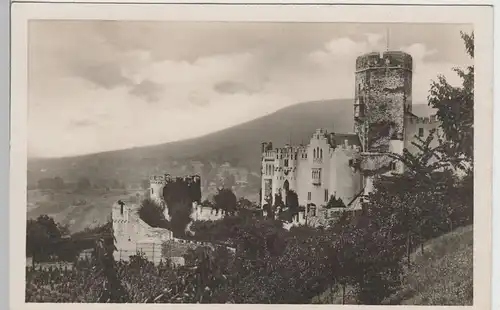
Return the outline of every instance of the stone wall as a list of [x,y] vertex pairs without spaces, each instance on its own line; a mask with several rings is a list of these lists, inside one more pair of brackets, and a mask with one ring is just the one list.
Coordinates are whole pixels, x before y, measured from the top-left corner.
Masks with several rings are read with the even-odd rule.
[[130,256],[135,254],[143,244],[160,243],[173,238],[173,233],[167,229],[155,228],[151,227],[139,218],[137,211],[139,206],[131,204],[122,205],[115,203],[112,207],[112,215],[113,229],[115,240],[115,245],[116,249],[114,255],[116,260],[128,260]]
[[[205,246],[214,247],[209,243],[181,239],[173,237],[172,231],[160,228],[153,228],[140,219],[137,213],[138,205],[121,205],[117,203],[112,206],[112,218],[115,241],[115,249],[114,256],[115,260],[121,260],[128,261],[133,254],[141,253],[149,260],[157,264],[161,261],[165,262],[167,258],[177,265],[185,264],[182,256],[186,253],[188,249],[193,249],[199,246]],[[194,214],[199,213],[203,218],[207,208],[200,208],[195,208]],[[225,215],[222,212],[215,216],[218,220]],[[207,218],[207,220],[213,220],[216,218]],[[234,249],[228,248],[229,250],[234,251]]]

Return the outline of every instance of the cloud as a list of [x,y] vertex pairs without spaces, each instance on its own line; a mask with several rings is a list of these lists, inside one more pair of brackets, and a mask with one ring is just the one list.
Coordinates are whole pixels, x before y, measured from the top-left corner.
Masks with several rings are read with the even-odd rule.
[[438,52],[437,51],[436,49],[428,49],[426,45],[421,43],[416,43],[409,46],[403,47],[399,49],[411,55],[414,61],[425,61],[428,56],[434,55]]
[[129,93],[136,96],[144,98],[146,101],[151,102],[156,102],[160,100],[160,93],[162,92],[163,88],[160,83],[156,83],[146,79],[137,84],[133,85],[130,90]]
[[367,39],[367,42],[369,46],[379,46],[380,44],[380,42],[384,36],[380,33],[366,33],[365,35]]
[[[354,91],[355,58],[363,53],[385,49],[385,28],[379,25],[300,24],[226,23],[100,22],[59,22],[36,22],[30,31],[29,104],[29,152],[31,156],[61,156],[109,150],[160,143],[193,137],[229,127],[259,117],[295,103],[320,99],[351,98]],[[467,64],[456,55],[461,42],[449,34],[457,29],[435,31],[439,39],[429,36],[429,27],[423,30],[416,26],[400,26],[391,30],[391,41],[393,45],[411,53],[414,59],[413,102],[425,102],[431,79],[442,73],[453,79],[452,66]]]
[[239,93],[243,93],[252,94],[257,92],[261,89],[260,88],[256,88],[246,84],[232,81],[225,81],[215,84],[214,87],[215,91],[222,93],[232,94]]
[[93,83],[98,87],[111,88],[118,86],[124,85],[128,85],[132,82],[125,77],[121,71],[121,67],[115,63],[89,64],[84,63],[74,64],[74,74],[89,81]]

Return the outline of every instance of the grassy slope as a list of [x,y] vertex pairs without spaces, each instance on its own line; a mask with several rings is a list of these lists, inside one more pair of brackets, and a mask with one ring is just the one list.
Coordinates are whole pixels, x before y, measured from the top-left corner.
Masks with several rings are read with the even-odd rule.
[[415,265],[408,273],[402,288],[403,289],[386,301],[386,303],[408,305],[472,305],[473,297],[473,226],[462,227],[450,233],[430,241],[425,246],[423,255],[419,252],[413,254],[413,260]]
[[[404,282],[400,290],[384,302],[384,304],[403,305],[472,305],[473,295],[473,226],[459,228],[452,232],[432,240],[425,244],[423,256],[419,250],[412,254],[412,261],[414,265],[411,269],[405,271]],[[312,303],[326,303],[341,304],[341,292],[326,292],[314,299]],[[352,290],[347,288],[346,303],[355,305],[356,301]]]

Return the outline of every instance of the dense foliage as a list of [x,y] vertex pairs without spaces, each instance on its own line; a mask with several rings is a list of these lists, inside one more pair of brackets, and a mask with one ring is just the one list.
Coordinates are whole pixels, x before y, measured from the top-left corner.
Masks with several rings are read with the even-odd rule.
[[156,227],[168,229],[170,228],[170,223],[165,217],[165,207],[159,205],[154,201],[150,199],[144,199],[141,204],[138,211],[139,217],[146,223],[152,227]]

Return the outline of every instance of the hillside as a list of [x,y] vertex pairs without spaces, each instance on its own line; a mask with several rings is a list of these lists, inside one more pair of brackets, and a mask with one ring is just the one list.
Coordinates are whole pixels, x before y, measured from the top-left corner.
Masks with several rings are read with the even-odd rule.
[[[418,250],[412,254],[411,260],[414,264],[409,270],[405,270],[403,284],[399,291],[385,300],[383,304],[393,305],[473,305],[473,226],[459,228],[452,232],[431,240],[424,245],[424,255]],[[314,299],[312,303],[320,303],[341,304],[342,299],[340,291],[334,293],[326,292]],[[351,289],[347,289],[346,304],[355,304],[356,302]]]
[[[352,109],[352,100],[348,99],[328,100],[302,103],[291,106],[265,116],[233,127],[197,138],[151,146],[128,149],[74,157],[43,159],[29,159],[28,164],[28,184],[35,185],[38,180],[42,178],[59,176],[65,180],[73,182],[82,176],[95,180],[114,178],[127,184],[138,183],[151,174],[168,172],[172,174],[180,174],[193,172],[192,162],[199,161],[205,166],[201,169],[202,175],[205,179],[213,168],[227,162],[233,167],[247,170],[256,173],[260,173],[260,144],[264,141],[271,141],[277,146],[290,142],[295,143],[307,142],[316,128],[324,128],[338,132],[352,132],[353,128]],[[428,107],[424,105],[414,105],[414,112],[418,115],[429,115]]]
[[134,202],[133,198],[136,197],[136,192],[124,190],[111,190],[107,191],[101,190],[89,190],[80,193],[76,193],[70,190],[29,190],[28,195],[27,218],[34,218],[44,214],[51,216],[58,224],[67,225],[72,233],[80,231],[86,228],[105,224],[109,219],[111,215],[111,210],[110,206],[118,200],[122,200],[129,203]]
[[[127,199],[141,190],[141,181],[149,179],[149,175],[168,173],[175,175],[198,173],[202,178],[202,190],[205,198],[215,191],[214,183],[218,183],[222,178],[227,182],[230,175],[237,196],[243,196],[254,201],[258,200],[260,184],[260,163],[261,141],[272,141],[275,146],[283,145],[288,142],[296,143],[307,142],[314,131],[318,128],[324,128],[338,132],[351,132],[353,127],[352,110],[352,100],[329,100],[301,103],[280,110],[276,112],[234,127],[192,139],[158,145],[93,154],[74,157],[43,159],[28,159],[28,185],[30,189],[28,195],[28,217],[35,217],[41,214],[48,214],[55,217],[57,221],[70,225],[72,231],[96,223],[104,223],[109,213],[107,207],[118,199]],[[36,189],[39,179],[61,177],[65,183],[74,183],[81,177],[88,178],[95,189],[82,194],[74,194],[71,190],[61,189],[45,192]],[[427,105],[414,105],[414,112],[418,115],[430,115]],[[127,190],[114,184],[124,184]],[[75,204],[80,199],[86,203]]]

